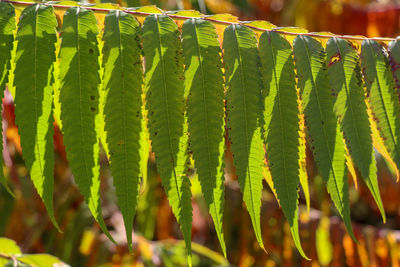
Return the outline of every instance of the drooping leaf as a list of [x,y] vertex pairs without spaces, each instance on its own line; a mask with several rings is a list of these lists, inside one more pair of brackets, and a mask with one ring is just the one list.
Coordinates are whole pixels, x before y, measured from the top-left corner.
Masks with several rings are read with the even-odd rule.
[[[11,52],[13,49],[14,35],[13,33],[16,27],[15,18],[15,11],[13,7],[10,3],[0,2],[0,95],[0,99],[3,99],[5,87],[8,81],[8,76],[11,66],[10,59],[11,61]],[[13,197],[14,195],[8,184],[3,171],[3,153],[2,155],[3,148],[2,127],[0,127],[0,183]],[[0,124],[1,126],[1,121],[2,105],[0,105]]]
[[42,199],[52,222],[58,228],[54,215],[53,206],[54,164],[53,133],[53,91],[52,84],[54,78],[52,74],[53,70],[53,64],[56,58],[55,53],[56,32],[57,22],[52,7],[38,4],[34,4],[26,8],[21,15],[18,25],[16,59],[15,57],[16,66],[14,74],[15,78],[14,84],[16,89],[15,102],[15,121],[19,128],[22,150],[24,159],[34,185],[38,193]]
[[302,112],[305,118],[307,139],[313,152],[314,158],[317,164],[318,172],[327,184],[327,189],[340,215],[343,219],[348,232],[352,237],[355,240],[351,225],[350,214],[348,190],[347,171],[345,159],[345,152],[342,134],[333,109],[333,100],[329,90],[329,83],[327,75],[326,60],[325,52],[320,42],[308,36],[300,35],[295,38],[293,45],[294,55],[298,77],[298,83],[302,104]]
[[375,119],[374,118],[370,105],[368,101],[366,101],[367,109],[368,114],[371,127],[372,134],[373,146],[376,149],[389,165],[388,166],[390,170],[396,177],[397,181],[399,181],[400,177],[400,172],[385,146],[382,138],[378,129],[377,123]]
[[140,31],[139,24],[133,16],[122,11],[116,10],[108,13],[105,19],[104,44],[103,50],[104,80],[104,88],[106,92],[105,113],[105,127],[107,134],[107,142],[110,153],[110,163],[119,205],[124,219],[128,244],[131,249],[132,243],[132,231],[133,221],[136,209],[141,171],[140,166],[142,145],[140,141],[142,113],[141,109],[142,103],[142,89],[143,75],[140,51]]
[[265,31],[261,36],[259,43],[260,56],[262,65],[262,71],[264,82],[263,98],[264,102],[264,142],[266,146],[269,167],[279,202],[288,221],[290,226],[292,235],[296,246],[303,257],[307,258],[301,246],[298,228],[298,207],[299,163],[299,109],[295,78],[293,54],[291,46],[285,38],[277,33]]
[[258,69],[259,61],[257,47],[257,42],[254,32],[248,28],[237,24],[232,24],[225,29],[223,45],[224,53],[224,61],[226,73],[227,99],[227,118],[228,132],[231,143],[231,150],[233,154],[236,171],[240,187],[243,193],[243,198],[250,215],[257,240],[260,246],[264,249],[261,233],[260,222],[261,195],[262,189],[264,149],[261,133],[262,119],[261,89],[262,85],[261,76]]
[[334,99],[334,109],[336,114],[344,136],[347,148],[355,165],[359,171],[375,200],[382,215],[383,220],[385,221],[385,214],[382,203],[379,190],[376,172],[375,153],[372,144],[371,132],[362,84],[358,54],[346,40],[334,37],[329,39],[326,50],[327,54],[328,75],[330,84],[333,91]]
[[[400,49],[399,40],[397,39],[392,41],[391,41],[388,46],[390,66],[391,66],[393,76],[396,87],[397,94],[400,100],[400,79],[399,81],[400,75],[399,69],[400,55]],[[381,150],[378,150],[392,166],[396,173],[397,177],[397,181],[399,181],[400,177],[400,171],[396,164],[394,163],[392,158],[389,155],[389,153],[383,144],[383,142],[382,138],[373,138],[379,143],[381,143]],[[375,126],[377,126],[375,120]],[[381,140],[376,140],[376,139],[380,139]],[[375,131],[378,132],[378,130]]]
[[145,75],[146,107],[148,111],[150,139],[152,143],[152,148],[156,158],[157,170],[161,177],[162,183],[173,211],[180,225],[182,231],[190,262],[191,256],[191,232],[192,214],[190,182],[187,176],[187,163],[188,159],[187,152],[187,128],[185,120],[185,114],[184,98],[185,94],[182,58],[181,55],[179,34],[177,26],[172,19],[165,15],[152,14],[147,17],[143,26],[143,43],[145,59]]
[[[375,122],[377,129],[388,154],[399,170],[400,166],[400,105],[395,86],[391,70],[390,70],[388,57],[386,52],[377,41],[367,39],[362,42],[361,53],[361,64],[367,90],[367,99],[371,112],[372,118]],[[394,54],[396,44],[391,42],[391,47]]]
[[79,7],[72,7],[65,12],[62,30],[62,42],[59,56],[60,64],[59,76],[60,84],[61,119],[63,124],[64,140],[68,161],[76,182],[88,205],[94,217],[105,234],[112,240],[105,225],[101,212],[99,166],[99,141],[95,129],[96,118],[99,114],[99,87],[100,83],[97,40],[98,31],[95,17],[93,12]]
[[189,19],[183,25],[182,31],[183,45],[183,52],[185,59],[185,85],[186,89],[189,93],[187,114],[190,137],[190,147],[193,153],[194,163],[205,199],[214,222],[215,227],[224,255],[226,255],[226,250],[222,226],[223,216],[224,191],[224,97],[223,76],[221,68],[221,52],[216,31],[211,22],[198,19]]

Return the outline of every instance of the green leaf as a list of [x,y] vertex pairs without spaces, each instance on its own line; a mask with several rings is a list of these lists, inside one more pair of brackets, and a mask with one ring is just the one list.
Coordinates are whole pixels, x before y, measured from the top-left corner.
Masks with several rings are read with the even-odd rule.
[[60,259],[54,256],[46,254],[34,254],[30,255],[28,254],[24,254],[21,256],[17,257],[17,260],[23,263],[27,264],[32,267],[44,267],[53,266],[54,264],[58,264],[62,263]]
[[[4,266],[5,267],[31,267],[31,266],[24,263],[18,262],[19,261],[15,262],[12,260],[8,260]],[[2,263],[0,258],[0,264]]]
[[101,213],[99,166],[99,141],[95,129],[96,118],[99,114],[99,86],[100,82],[98,58],[99,54],[97,36],[98,32],[97,23],[93,12],[79,7],[72,7],[65,12],[62,30],[62,41],[59,55],[60,65],[59,75],[60,85],[61,118],[63,126],[64,142],[69,163],[76,182],[85,199],[94,217],[106,235],[113,240],[106,227]]
[[217,14],[209,16],[207,16],[207,18],[218,21],[228,22],[232,22],[236,23],[239,22],[238,17],[231,14],[225,13],[221,13],[223,14]]
[[[103,2],[105,3],[100,2],[94,3],[86,3],[82,4],[84,8],[85,7],[90,8],[94,8],[110,10],[120,10],[121,8],[121,6],[119,4],[115,3],[110,3],[111,1],[107,2]],[[100,13],[99,11],[98,13]]]
[[144,6],[129,8],[129,10],[132,10],[137,12],[150,13],[162,13],[163,11],[163,10],[154,5],[147,5],[149,6]]
[[[390,71],[388,57],[386,51],[376,41],[370,40],[366,40],[362,42],[361,57],[361,63],[364,76],[366,83],[368,99],[372,114],[377,126],[378,130],[389,155],[396,165],[398,170],[400,168],[400,108],[399,97],[396,93],[396,89],[391,70]],[[389,49],[391,54],[393,74],[397,82],[399,75],[395,66],[399,56],[399,41],[396,40],[389,43]]]
[[259,61],[257,47],[257,42],[254,32],[247,27],[236,24],[232,24],[225,29],[223,45],[224,51],[224,59],[226,74],[227,98],[227,123],[229,136],[237,175],[240,187],[243,193],[243,198],[250,215],[257,240],[260,246],[264,249],[261,232],[260,221],[261,196],[262,188],[264,157],[263,143],[261,133],[262,117],[261,89],[262,85],[261,76],[258,69]]
[[392,72],[398,95],[400,94],[400,40],[396,38],[396,40],[391,41],[388,46],[389,57],[389,61]]
[[22,12],[18,26],[18,30],[16,38],[17,42],[17,46],[15,62],[16,66],[14,73],[15,77],[14,85],[16,89],[15,102],[15,121],[19,128],[19,132],[24,159],[34,185],[38,193],[42,199],[52,222],[58,228],[53,209],[54,161],[53,136],[53,89],[52,84],[54,79],[53,74],[53,64],[55,60],[55,44],[57,40],[56,33],[57,21],[52,7],[38,4],[35,4],[28,7]]
[[224,254],[226,257],[226,248],[224,239],[222,222],[223,222],[224,187],[224,91],[221,58],[220,54],[221,50],[219,44],[218,37],[215,28],[211,22],[198,19],[189,19],[183,25],[182,31],[183,45],[183,52],[185,59],[185,85],[186,89],[189,93],[187,114],[190,137],[190,147],[193,153],[194,163],[205,199],[214,222],[214,225]]
[[22,253],[15,241],[7,238],[0,237],[0,253],[2,253],[8,256],[13,255],[18,255]]
[[271,29],[276,28],[276,25],[273,24],[268,21],[262,20],[257,20],[253,21],[246,21],[242,22],[243,24],[247,26],[270,30]]
[[[13,33],[16,27],[15,18],[15,11],[13,7],[10,3],[0,2],[0,96],[1,94],[0,101],[4,95],[5,86],[8,81],[8,76],[11,66],[10,62],[11,58],[11,52],[13,49],[13,45],[14,37]],[[0,153],[0,183],[13,197],[14,195],[8,184],[7,180],[4,175],[3,168],[4,163],[3,160],[3,155],[4,154]],[[0,152],[3,151],[3,140],[2,127],[0,127]],[[2,105],[0,105],[0,124],[1,126],[1,121]]]
[[166,13],[171,14],[172,14],[180,16],[188,17],[199,18],[205,16],[198,11],[196,10],[177,10],[175,11],[169,11]]
[[348,190],[347,171],[345,159],[345,150],[343,142],[343,137],[333,109],[333,100],[329,90],[329,83],[327,75],[326,60],[325,52],[320,42],[308,36],[303,36],[299,35],[294,39],[293,48],[298,77],[298,83],[302,104],[302,113],[304,114],[307,131],[307,139],[312,149],[319,173],[323,179],[327,184],[327,189],[339,213],[343,219],[348,232],[354,240],[356,240],[352,230],[350,214]]
[[111,11],[106,15],[105,22],[103,54],[104,77],[103,81],[106,92],[105,111],[105,127],[107,134],[107,142],[110,153],[111,168],[118,201],[124,220],[129,249],[132,245],[132,231],[133,221],[136,210],[141,171],[140,166],[141,156],[140,152],[144,144],[139,142],[142,129],[142,90],[143,76],[140,45],[140,27],[136,19],[130,14],[118,10]]
[[350,43],[345,40],[334,37],[328,40],[326,49],[329,81],[334,95],[334,109],[341,127],[347,148],[351,156],[352,160],[356,166],[374,198],[385,222],[385,213],[380,195],[376,171],[375,154],[372,143],[372,135],[368,117],[367,108],[364,98],[364,91],[362,85],[361,74],[359,64],[359,58],[356,51],[353,48]]
[[301,246],[298,228],[298,198],[299,176],[299,149],[300,145],[299,126],[299,109],[295,77],[293,55],[291,46],[284,37],[274,32],[270,32],[266,31],[261,35],[259,43],[260,56],[262,65],[262,71],[265,87],[263,91],[265,131],[264,141],[268,158],[268,163],[277,197],[290,226],[292,235],[296,246],[303,257],[307,258]]
[[185,96],[183,80],[183,67],[181,55],[179,33],[178,28],[171,18],[165,15],[152,14],[147,17],[143,26],[143,43],[145,59],[145,88],[147,100],[146,107],[148,111],[150,139],[152,143],[152,148],[156,158],[157,170],[161,177],[162,183],[173,211],[180,225],[182,231],[190,262],[191,256],[191,232],[192,214],[190,182],[187,176],[187,163],[188,159],[187,150],[187,126],[185,120]]
[[8,81],[8,75],[10,68],[11,51],[13,48],[13,44],[14,38],[13,33],[16,27],[15,18],[15,11],[13,7],[10,3],[4,2],[0,2],[0,63],[0,87],[3,92],[5,87]]

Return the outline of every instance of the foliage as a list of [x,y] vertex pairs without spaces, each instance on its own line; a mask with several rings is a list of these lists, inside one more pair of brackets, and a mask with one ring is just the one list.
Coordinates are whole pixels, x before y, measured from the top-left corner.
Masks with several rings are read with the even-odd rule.
[[[189,166],[191,155],[224,255],[226,251],[222,224],[224,196],[223,154],[232,153],[235,170],[258,243],[264,249],[260,220],[263,174],[268,177],[290,226],[292,236],[299,251],[306,258],[301,246],[298,228],[298,184],[308,193],[304,176],[304,133],[311,150],[319,173],[351,237],[356,240],[350,221],[348,171],[354,176],[360,176],[365,181],[385,220],[385,216],[379,190],[372,144],[396,169],[400,169],[399,142],[400,103],[395,84],[397,79],[398,40],[392,41],[388,48],[374,40],[353,37],[353,42],[363,40],[360,52],[353,44],[339,36],[327,34],[309,34],[298,28],[272,29],[269,23],[242,24],[230,15],[201,18],[197,12],[162,14],[156,8],[142,8],[135,11],[125,11],[116,6],[106,15],[78,5],[64,11],[53,5],[27,3],[27,7],[18,18],[18,28],[14,34],[14,12],[10,1],[0,3],[0,33],[0,42],[5,56],[0,57],[2,89],[9,79],[15,87],[15,110],[24,158],[32,180],[48,211],[53,223],[58,226],[53,214],[52,172],[54,163],[52,140],[53,103],[59,89],[60,116],[67,159],[76,182],[91,212],[105,234],[112,239],[103,220],[100,197],[100,140],[108,153],[119,205],[124,218],[128,244],[132,245],[132,225],[136,210],[141,177],[145,182],[145,169],[149,144],[145,136],[148,129],[157,169],[173,212],[181,227],[190,263],[192,213]],[[138,12],[146,13],[146,18],[132,16]],[[11,53],[15,39],[17,53]]]
[[20,249],[13,240],[5,238],[0,238],[0,266],[15,266],[38,267],[53,266],[54,264],[58,264],[58,266],[68,266],[63,263],[57,258],[53,256],[46,254],[22,254]]

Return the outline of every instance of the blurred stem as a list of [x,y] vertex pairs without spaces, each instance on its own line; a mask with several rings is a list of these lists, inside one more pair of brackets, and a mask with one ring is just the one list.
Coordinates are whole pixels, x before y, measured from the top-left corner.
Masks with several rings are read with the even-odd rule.
[[0,252],[0,258],[3,258],[8,260],[12,260],[13,262],[13,266],[16,267],[17,267],[18,263],[17,259],[14,256],[5,254]]
[[198,3],[200,11],[202,14],[206,14],[207,10],[206,11],[206,6],[204,0],[198,0]]
[[184,8],[183,1],[181,0],[176,0],[176,3],[179,10],[183,10]]

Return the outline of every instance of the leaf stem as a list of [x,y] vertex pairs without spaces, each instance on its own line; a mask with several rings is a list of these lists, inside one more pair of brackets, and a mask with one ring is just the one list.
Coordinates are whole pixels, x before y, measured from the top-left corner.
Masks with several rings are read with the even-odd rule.
[[[309,32],[305,33],[300,33],[287,31],[276,29],[265,29],[245,24],[245,23],[241,21],[235,22],[223,21],[215,19],[208,15],[203,15],[202,19],[216,23],[225,25],[238,24],[252,29],[256,31],[262,31],[260,32],[268,31],[286,35],[291,35],[295,36],[300,35],[308,36],[318,38],[323,38],[328,39],[332,37],[341,38],[341,39],[357,41],[362,41],[366,39],[388,42],[396,39],[395,38],[381,37],[377,37],[369,38],[361,36],[341,35],[333,34],[322,34]],[[138,16],[147,16],[153,14],[153,13],[137,11],[127,8],[120,7],[120,10]],[[95,7],[88,5],[82,5],[83,8],[97,12],[102,12],[106,13],[113,9]],[[17,6],[23,6],[35,4],[35,2],[29,2],[9,0],[0,0],[0,2],[7,2],[13,4]],[[167,13],[169,12],[165,12],[165,16],[166,15],[173,19],[180,19],[185,20],[190,19],[193,17]],[[73,6],[57,4],[49,3],[42,3],[42,4],[51,6],[57,9],[67,9]]]
[[12,260],[13,262],[13,266],[16,267],[17,267],[18,263],[18,261],[16,257],[11,255],[6,255],[8,254],[2,253],[0,251],[0,258],[3,258],[8,260]]

